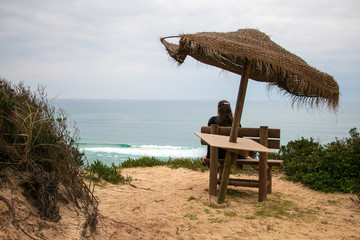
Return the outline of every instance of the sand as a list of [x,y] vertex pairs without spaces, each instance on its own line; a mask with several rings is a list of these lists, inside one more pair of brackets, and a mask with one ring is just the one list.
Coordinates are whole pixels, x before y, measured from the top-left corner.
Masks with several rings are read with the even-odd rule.
[[[208,172],[199,172],[181,168],[175,169],[162,166],[157,167],[124,169],[121,174],[133,177],[131,184],[118,184],[100,183],[95,190],[95,194],[99,202],[99,220],[96,231],[92,236],[86,235],[89,239],[360,239],[360,203],[353,202],[349,197],[358,198],[350,194],[331,194],[314,191],[298,183],[294,183],[284,180],[282,174],[274,174],[273,185],[273,194],[268,195],[268,200],[260,204],[257,200],[257,188],[229,187],[226,206],[221,208],[215,204],[217,199],[208,197]],[[59,223],[46,222],[35,218],[36,213],[23,212],[21,227],[36,239],[81,239],[80,235],[84,221],[84,217],[75,213],[67,206],[61,206],[62,217]],[[0,201],[0,239],[21,239],[25,236],[8,223],[5,218],[8,213],[4,202]],[[25,200],[19,196],[19,207],[26,206]],[[3,197],[7,192],[2,192]]]

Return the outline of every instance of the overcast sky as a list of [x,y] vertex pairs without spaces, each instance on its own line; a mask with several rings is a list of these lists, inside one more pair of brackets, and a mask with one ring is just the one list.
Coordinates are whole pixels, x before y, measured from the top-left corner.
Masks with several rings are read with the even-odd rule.
[[[8,79],[15,83],[22,81],[34,88],[39,84],[46,86],[49,97],[71,98],[168,99],[224,99],[236,98],[240,76],[198,63],[189,57],[182,66],[178,67],[168,56],[158,38],[183,33],[193,33],[207,31],[228,32],[243,28],[255,28],[269,35],[273,41],[304,59],[308,63],[316,68],[333,76],[339,84],[342,101],[359,101],[360,87],[360,0],[254,0],[250,1],[230,0],[184,0],[180,1],[164,0],[60,0],[0,0],[0,77]],[[259,100],[280,98],[277,91],[266,92],[266,84],[249,81],[247,99]]]

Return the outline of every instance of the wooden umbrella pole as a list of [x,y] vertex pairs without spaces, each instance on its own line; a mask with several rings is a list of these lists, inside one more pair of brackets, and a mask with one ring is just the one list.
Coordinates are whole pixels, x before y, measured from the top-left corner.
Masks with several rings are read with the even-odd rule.
[[[230,134],[229,142],[237,142],[238,129],[241,119],[244,103],[247,86],[249,76],[250,72],[251,62],[248,60],[245,61],[243,72],[239,88],[239,91],[236,104],[232,126]],[[233,152],[227,151],[226,153],[220,188],[218,195],[218,203],[220,204],[225,202],[226,193],[229,179],[231,164],[236,161],[237,154]]]
[[240,124],[242,115],[245,97],[247,88],[248,80],[250,72],[250,68],[251,62],[247,60],[246,61],[244,65],[243,74],[241,78],[237,100],[235,108],[234,117],[230,134],[230,138],[229,141],[231,142],[235,142],[237,141],[238,133],[238,128]]

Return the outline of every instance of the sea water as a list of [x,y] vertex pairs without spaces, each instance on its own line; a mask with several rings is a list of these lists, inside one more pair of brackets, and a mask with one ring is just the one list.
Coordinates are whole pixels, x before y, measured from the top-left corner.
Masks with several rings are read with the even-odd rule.
[[[200,131],[201,126],[207,125],[208,119],[216,114],[217,108],[217,101],[183,100],[83,100],[55,99],[53,104],[60,107],[69,114],[71,121],[75,121],[80,133],[80,147],[89,162],[99,160],[107,164],[113,163],[118,164],[130,158],[138,158],[144,156],[151,156],[162,159],[175,158],[198,158],[206,155],[206,146],[201,146],[199,138],[193,133]],[[301,138],[312,138],[324,144],[333,141],[337,138],[347,137],[350,129],[356,127],[360,130],[360,103],[350,103],[342,104],[339,111],[335,113],[325,110],[297,109],[284,102],[263,101],[263,102],[246,101],[244,107],[241,123],[243,127],[252,127],[267,126],[281,129],[281,144],[286,145],[289,141]],[[235,107],[235,102],[230,103]]]

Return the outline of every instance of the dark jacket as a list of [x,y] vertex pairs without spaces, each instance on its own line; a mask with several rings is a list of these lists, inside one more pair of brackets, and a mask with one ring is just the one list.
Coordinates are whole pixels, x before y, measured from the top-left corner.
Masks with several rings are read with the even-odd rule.
[[[218,153],[218,158],[221,159],[225,159],[226,151],[226,150],[219,148]],[[218,124],[217,121],[218,116],[214,116],[210,118],[208,122],[208,126],[211,126],[213,124]],[[206,156],[209,160],[210,156],[210,147],[208,144],[207,149],[207,154]]]
[[[226,150],[219,148],[218,151],[218,159],[225,159],[226,151]],[[208,122],[208,126],[211,126],[213,124],[218,124],[217,121],[218,116],[214,116],[210,118]],[[210,156],[210,147],[208,144],[207,149],[207,154],[206,156],[209,160]],[[242,158],[242,156],[240,155],[238,155],[238,158]],[[240,126],[241,128],[241,123]]]

